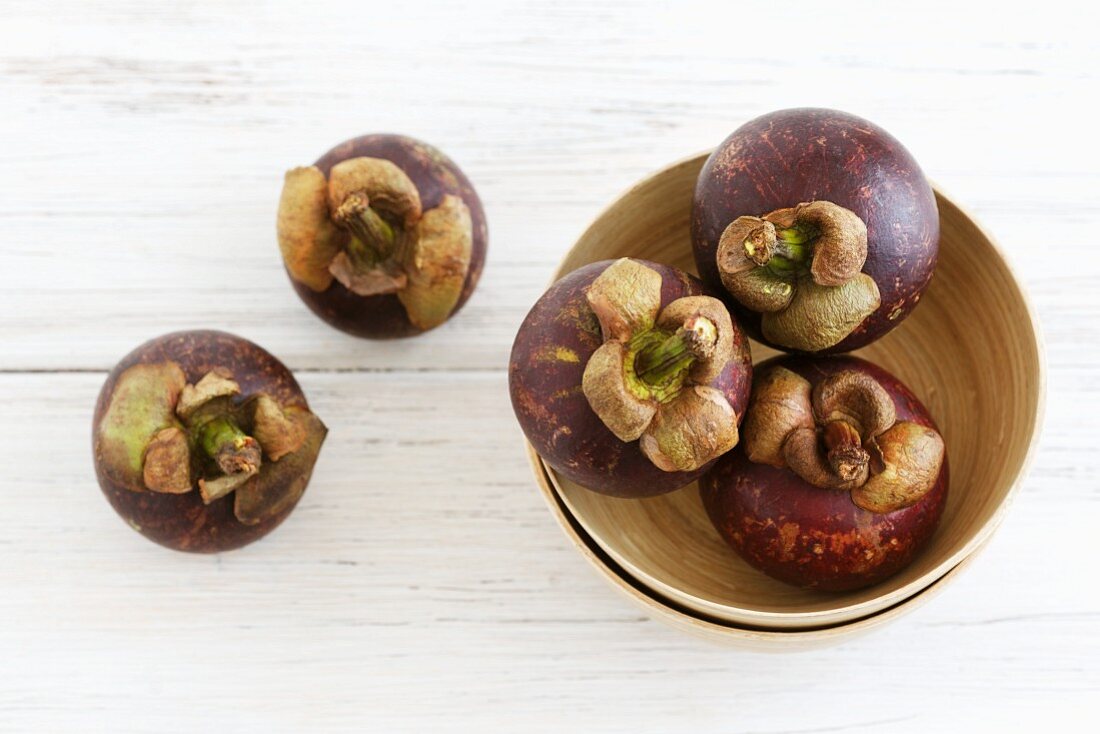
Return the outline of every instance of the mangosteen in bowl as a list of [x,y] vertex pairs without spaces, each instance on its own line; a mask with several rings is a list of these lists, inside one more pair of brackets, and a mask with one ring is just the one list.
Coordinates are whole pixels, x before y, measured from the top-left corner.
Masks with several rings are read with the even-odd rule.
[[217,331],[187,331],[168,334],[144,343],[122,359],[111,372],[100,392],[93,419],[93,454],[99,485],[113,508],[135,530],[161,545],[181,551],[214,552],[239,548],[269,533],[289,515],[306,489],[328,429],[310,410],[303,392],[286,366],[259,346],[237,336]]
[[[848,592],[829,592],[798,587],[772,578],[745,562],[718,533],[699,498],[698,484],[641,501],[625,501],[584,489],[529,449],[536,480],[562,529],[599,573],[663,621],[736,644],[785,646],[781,640],[835,641],[855,630],[900,616],[949,583],[989,542],[1023,485],[1039,439],[1046,382],[1040,329],[1021,283],[990,234],[945,193],[936,192],[942,240],[935,278],[903,329],[869,345],[860,355],[901,379],[926,404],[948,446],[952,487],[936,532],[908,566],[879,584]],[[675,163],[642,179],[600,213],[567,252],[555,276],[559,278],[592,263],[622,257],[643,258],[689,270],[694,265],[691,243],[692,196],[708,152]],[[753,356],[761,360],[774,356],[766,346],[752,344]]]
[[413,336],[441,325],[459,310],[471,295],[483,269],[488,239],[485,215],[476,191],[461,170],[444,153],[426,143],[401,135],[375,134],[354,138],[332,148],[312,165],[287,171],[278,210],[277,225],[278,242],[287,273],[299,297],[324,321],[354,336],[381,339]]
[[691,482],[738,441],[738,426],[747,403],[751,380],[751,359],[746,338],[721,301],[711,295],[697,279],[675,268],[631,257],[589,264],[561,278],[537,301],[520,327],[512,349],[509,372],[511,399],[520,425],[536,450],[551,466],[584,487],[607,495],[637,498],[669,493]]
[[931,537],[947,504],[948,478],[945,444],[928,412],[908,388],[883,369],[855,357],[814,358],[785,357],[758,366],[739,448],[726,456],[699,482],[702,501],[719,534],[751,565],[786,583],[826,591],[849,591],[877,583],[907,566]]
[[846,352],[868,345],[900,324],[917,304],[932,278],[939,251],[939,218],[934,192],[912,155],[885,130],[860,117],[826,109],[791,109],[766,114],[739,127],[709,156],[696,182],[692,210],[692,236],[695,259],[702,280],[721,291],[751,337],[784,351],[823,354]]

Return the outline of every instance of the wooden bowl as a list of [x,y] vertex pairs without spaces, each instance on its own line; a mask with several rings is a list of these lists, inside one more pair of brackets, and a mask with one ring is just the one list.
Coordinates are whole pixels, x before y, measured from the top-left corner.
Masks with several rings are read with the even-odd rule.
[[[867,589],[843,593],[814,592],[781,584],[749,566],[721,539],[705,515],[696,484],[668,495],[642,500],[623,500],[590,492],[547,469],[546,478],[567,511],[610,562],[660,598],[703,619],[761,629],[811,629],[852,622],[889,609],[930,587],[966,560],[997,528],[1029,465],[1039,433],[1045,389],[1040,331],[1024,292],[992,238],[937,189],[941,225],[940,259],[935,277],[917,309],[897,330],[856,353],[882,366],[904,381],[924,402],[942,430],[951,462],[951,486],[943,520],[932,540],[911,565],[893,577]],[[707,154],[702,154],[663,169],[632,188],[599,215],[565,257],[554,279],[593,261],[629,256],[665,262],[694,273],[690,239],[691,200],[695,181]],[[772,357],[776,352],[753,342],[754,361]],[[607,564],[602,570],[619,583],[629,583]]]
[[969,565],[982,546],[939,579],[923,590],[877,613],[845,623],[799,629],[773,629],[732,624],[695,612],[667,599],[633,577],[615,562],[587,533],[565,504],[550,478],[552,471],[528,443],[528,455],[544,498],[555,517],[577,549],[614,587],[657,619],[676,628],[712,642],[749,650],[769,652],[795,652],[831,646],[869,633],[928,602]]

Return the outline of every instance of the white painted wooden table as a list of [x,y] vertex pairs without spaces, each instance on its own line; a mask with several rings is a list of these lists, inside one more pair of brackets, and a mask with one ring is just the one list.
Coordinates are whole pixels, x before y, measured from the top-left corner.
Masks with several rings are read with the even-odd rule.
[[[1100,512],[1100,229],[1096,20],[1049,2],[992,13],[957,2],[879,16],[878,5],[768,4],[753,11],[663,3],[560,2],[475,3],[30,2],[0,2],[0,441],[6,453],[0,533],[0,731],[761,731],[933,731],[965,723],[971,730],[1096,723],[1100,684],[1100,590],[1096,544]],[[676,158],[714,145],[739,123],[773,108],[829,105],[871,117],[905,141],[931,176],[995,232],[1018,266],[1044,323],[1050,367],[1049,410],[1039,458],[1009,519],[982,558],[937,600],[886,630],[838,648],[794,656],[757,655],[716,648],[650,621],[606,586],[559,532],[533,485],[507,398],[506,361],[513,332],[565,249],[601,207],[632,181]],[[89,443],[90,410],[107,369],[135,344],[167,330],[220,327],[258,341],[292,366],[331,433],[309,491],[286,525],[262,542],[231,555],[195,557],[164,551],[129,530],[111,511],[94,482]],[[482,194],[491,223],[490,257],[481,286],[460,317],[427,337],[399,343],[357,342],[322,325],[292,295],[276,253],[272,223],[282,172],[354,133],[402,131],[438,144],[462,165]]]

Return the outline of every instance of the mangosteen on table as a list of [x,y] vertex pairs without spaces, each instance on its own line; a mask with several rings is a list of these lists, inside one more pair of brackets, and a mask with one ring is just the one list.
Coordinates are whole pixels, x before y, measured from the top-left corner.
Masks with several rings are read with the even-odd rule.
[[441,325],[462,307],[477,285],[484,262],[488,240],[485,216],[479,197],[461,170],[442,152],[426,143],[399,135],[375,134],[354,138],[332,148],[313,165],[291,169],[285,177],[277,218],[278,240],[285,267],[298,296],[323,320],[352,335],[371,338],[410,337]]
[[589,264],[561,278],[535,303],[519,330],[512,349],[509,372],[511,399],[520,425],[537,452],[556,470],[589,490],[620,497],[645,497],[667,493],[690,483],[738,441],[738,427],[749,396],[752,370],[747,339],[720,300],[712,296],[697,279],[675,268],[642,260],[625,258]]
[[738,448],[728,454],[700,482],[702,500],[712,522],[726,541],[751,565],[782,581],[803,587],[835,591],[856,589],[879,582],[907,566],[932,535],[943,513],[948,489],[948,471],[944,442],[926,409],[907,387],[880,367],[854,357],[813,358],[787,356],[759,364]]
[[869,344],[900,324],[916,305],[931,280],[938,256],[939,220],[935,196],[916,161],[898,141],[878,126],[846,113],[821,109],[790,109],[767,114],[742,125],[713,152],[700,172],[693,199],[692,232],[695,259],[703,281],[724,292],[728,303],[751,336],[784,351],[821,354],[847,352]]
[[296,380],[283,364],[256,344],[224,332],[190,331],[164,335],[143,344],[122,359],[110,373],[100,393],[93,418],[93,453],[99,485],[114,509],[138,532],[169,548],[197,552],[216,552],[241,547],[267,534],[286,518],[304,493],[328,429],[311,411]]

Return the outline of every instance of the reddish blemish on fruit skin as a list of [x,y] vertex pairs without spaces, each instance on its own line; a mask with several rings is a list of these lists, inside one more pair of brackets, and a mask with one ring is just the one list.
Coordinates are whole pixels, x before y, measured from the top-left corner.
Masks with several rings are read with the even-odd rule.
[[819,354],[846,353],[872,342],[900,324],[916,305],[932,276],[938,258],[939,220],[934,193],[915,160],[898,141],[876,125],[850,114],[825,109],[792,109],[770,113],[746,123],[727,138],[706,161],[695,188],[692,222],[692,235],[696,263],[702,279],[721,293],[751,338],[767,343],[760,330],[760,315],[740,305],[722,287],[716,262],[719,239],[726,226],[740,215],[760,216],[774,210],[816,200],[827,200],[855,212],[868,227],[868,255],[863,271],[875,280],[880,292],[880,307],[841,342]]
[[[826,591],[847,591],[878,583],[908,565],[933,535],[945,507],[949,481],[946,457],[936,486],[913,506],[890,513],[878,514],[862,510],[853,503],[849,493],[817,488],[788,470],[748,461],[740,446],[728,453],[700,481],[700,495],[710,518],[724,539],[750,564],[778,580],[799,586]],[[756,367],[760,372],[777,363],[798,373],[815,385],[830,374],[854,368],[870,373],[893,398],[899,419],[935,428],[935,424],[915,394],[883,369],[852,356],[821,359],[787,357],[770,360]]]
[[[403,170],[418,188],[423,210],[427,211],[439,205],[445,195],[450,194],[460,197],[469,209],[473,228],[473,239],[470,264],[459,300],[451,312],[451,318],[461,309],[476,287],[484,265],[488,240],[486,217],[480,200],[470,181],[450,159],[433,146],[405,136],[390,134],[371,134],[352,139],[335,146],[314,163],[327,178],[333,166],[347,159],[365,156],[389,160]],[[367,338],[382,339],[414,336],[423,332],[409,321],[405,308],[395,294],[367,296],[356,295],[335,280],[324,292],[319,293],[290,277],[291,282],[299,296],[319,318],[348,333]]]
[[[533,306],[520,328],[512,349],[509,371],[511,399],[520,425],[538,453],[556,470],[580,485],[605,494],[621,497],[647,497],[667,493],[696,480],[712,463],[694,472],[666,472],[657,468],[641,451],[637,442],[620,442],[592,410],[580,386],[589,357],[603,343],[599,324],[585,297],[586,289],[613,261],[589,264],[563,277]],[[741,421],[751,388],[751,360],[747,339],[735,322],[734,358],[713,385],[724,393]],[[661,308],[677,298],[692,295],[714,295],[696,279],[673,267],[639,260],[663,276]]]
[[[119,377],[127,368],[140,363],[176,362],[184,372],[189,383],[195,384],[207,373],[218,367],[229,369],[240,386],[242,395],[265,393],[285,407],[309,408],[304,395],[292,374],[279,360],[257,345],[234,335],[216,331],[187,331],[168,334],[145,342],[123,358],[110,373],[99,395],[93,419],[93,426],[98,426],[107,409]],[[197,488],[183,494],[168,494],[150,491],[135,492],[111,481],[96,461],[97,476],[102,491],[116,512],[136,530],[154,542],[178,550],[204,553],[226,551],[241,547],[261,538],[280,524],[293,511],[293,504],[270,519],[254,525],[245,525],[236,519],[232,494],[205,506]]]

